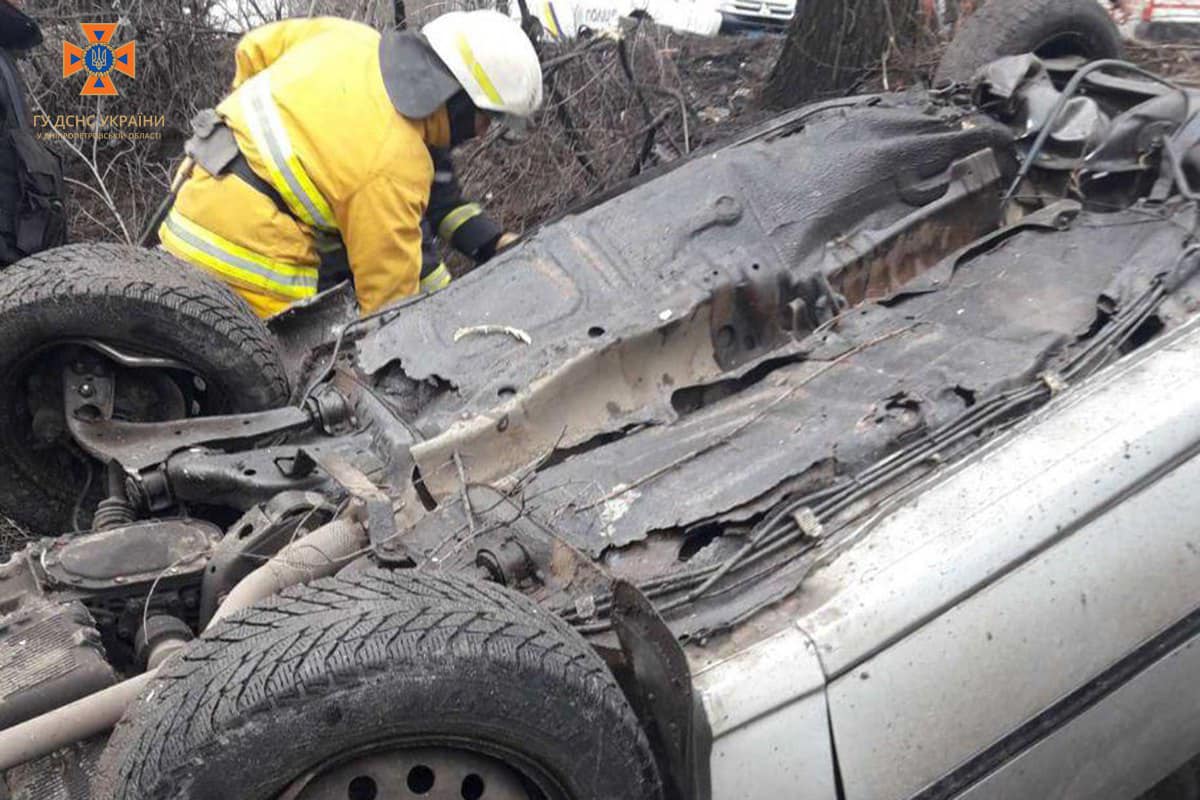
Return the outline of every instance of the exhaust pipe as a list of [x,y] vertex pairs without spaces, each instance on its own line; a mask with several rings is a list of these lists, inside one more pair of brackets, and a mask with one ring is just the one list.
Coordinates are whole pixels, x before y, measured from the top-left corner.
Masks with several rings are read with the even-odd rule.
[[[145,688],[151,684],[156,673],[156,668],[0,732],[0,770],[4,770],[49,754],[61,748],[87,739],[112,729]],[[368,546],[368,537],[360,523],[338,519],[281,549],[271,560],[248,575],[233,588],[219,607],[207,627],[290,586],[335,574],[346,562]]]

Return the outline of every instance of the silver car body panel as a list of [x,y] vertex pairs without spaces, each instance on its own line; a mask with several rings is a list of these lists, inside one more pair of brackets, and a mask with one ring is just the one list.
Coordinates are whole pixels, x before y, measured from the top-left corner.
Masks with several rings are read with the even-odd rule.
[[1126,800],[1136,796],[1161,777],[1163,772],[1182,765],[1200,751],[1200,693],[1193,690],[1200,671],[1200,638],[1181,645],[1104,700],[1047,738],[1043,743],[1012,760],[961,796],[965,800],[1002,800],[1040,797],[1067,800]]
[[[1200,461],[1192,460],[1141,492],[842,677],[830,689],[831,716],[848,798],[909,797],[1009,734],[1194,609],[1200,589],[1200,550],[1195,551],[1195,519],[1182,519],[1177,509],[1186,508],[1200,483]],[[999,523],[992,530],[997,536],[1021,535]]]
[[[1200,606],[1200,459],[1200,325],[1192,324],[1069,392],[878,522],[811,576],[799,596],[794,622],[815,648],[828,684],[828,717],[796,708],[824,697],[813,685],[811,653],[782,666],[803,640],[790,631],[739,652],[715,667],[696,670],[699,689],[714,720],[714,798],[775,797],[756,788],[791,786],[790,797],[821,797],[829,781],[811,744],[832,729],[846,799],[912,797],[993,746]],[[1129,754],[1093,766],[1090,787],[1153,780],[1153,768],[1135,771]],[[1119,708],[1123,695],[1114,693],[1026,753],[1050,752],[1075,727]],[[1002,770],[976,787],[995,796],[1057,796],[1052,793],[1008,795]],[[766,708],[760,697],[773,690],[774,713],[731,715],[726,709]],[[1144,692],[1154,690],[1152,674],[1171,674],[1158,667],[1141,674]],[[792,760],[762,759],[783,741]],[[788,737],[779,735],[775,715],[792,714]],[[1126,722],[1149,737],[1153,721],[1144,717]],[[757,751],[751,783],[744,770],[747,747]],[[1028,790],[1033,770],[1012,773]],[[1196,737],[1196,730],[1180,729],[1177,738]]]
[[807,800],[837,800],[828,718],[825,676],[810,639],[794,626],[740,652],[737,656],[699,669],[694,676],[695,686],[702,696],[714,739],[712,755],[713,776],[712,797],[745,800],[769,800],[801,796]]

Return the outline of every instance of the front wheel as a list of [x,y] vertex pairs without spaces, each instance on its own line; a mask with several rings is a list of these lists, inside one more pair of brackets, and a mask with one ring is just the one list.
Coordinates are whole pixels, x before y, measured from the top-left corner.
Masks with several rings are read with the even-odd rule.
[[68,436],[64,414],[64,382],[70,369],[85,377],[93,370],[114,380],[113,417],[130,421],[163,421],[191,416],[263,410],[288,403],[288,384],[278,346],[264,324],[227,287],[164,252],[110,244],[77,244],[54,249],[22,260],[0,273],[0,511],[36,533],[57,534],[86,524],[104,483],[101,466],[84,455]]
[[101,795],[128,799],[361,800],[400,798],[444,800],[660,800],[662,793],[648,739],[606,665],[575,631],[525,597],[494,585],[406,572],[373,570],[295,588],[219,623],[162,668],[159,677],[116,730],[103,759]]

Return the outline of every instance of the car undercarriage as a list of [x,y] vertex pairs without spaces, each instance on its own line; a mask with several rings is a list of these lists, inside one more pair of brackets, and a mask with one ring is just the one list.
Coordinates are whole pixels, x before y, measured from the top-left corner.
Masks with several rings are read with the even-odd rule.
[[[445,288],[358,319],[348,290],[334,290],[271,321],[292,390],[290,404],[229,414],[213,378],[175,354],[97,334],[48,342],[9,373],[14,469],[34,483],[60,479],[79,530],[38,538],[1,565],[0,760],[15,796],[81,797],[108,729],[160,668],[180,670],[193,641],[297,583],[332,574],[366,588],[383,573],[502,587],[567,624],[604,658],[645,731],[665,796],[709,797],[712,731],[691,672],[782,631],[809,578],[846,553],[870,528],[1027,418],[1126,356],[1187,326],[1200,308],[1196,143],[1195,94],[1121,66],[1060,72],[1029,56],[994,63],[973,87],[840,99],[793,111],[730,144],[543,226],[512,251]],[[443,771],[484,776],[498,798],[556,796],[533,770],[519,781],[476,754],[444,755]],[[261,796],[347,797],[338,765]],[[0,487],[9,511],[24,497],[11,482]],[[114,701],[95,711],[96,692]]]

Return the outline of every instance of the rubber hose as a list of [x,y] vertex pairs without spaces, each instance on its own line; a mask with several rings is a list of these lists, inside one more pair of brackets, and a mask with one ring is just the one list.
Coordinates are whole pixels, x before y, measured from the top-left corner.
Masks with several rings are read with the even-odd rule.
[[[47,755],[61,748],[111,730],[154,677],[157,671],[153,669],[0,732],[0,771]],[[340,520],[330,523],[281,549],[272,560],[248,575],[237,584],[218,608],[208,626],[274,594],[289,586],[334,574],[359,551],[368,546],[368,538],[362,526],[356,522]]]

